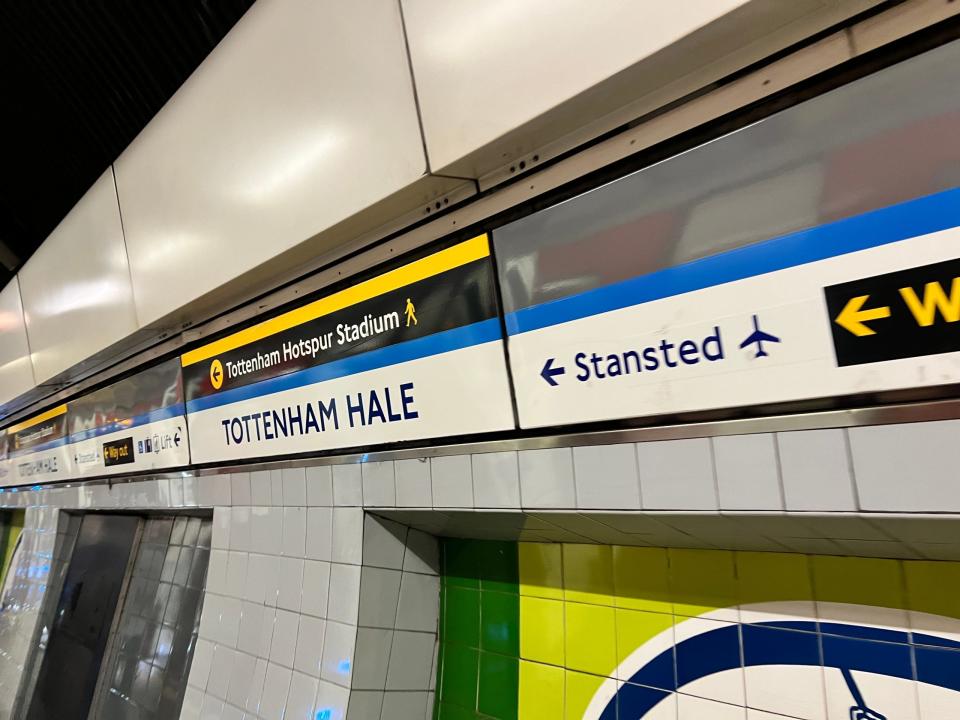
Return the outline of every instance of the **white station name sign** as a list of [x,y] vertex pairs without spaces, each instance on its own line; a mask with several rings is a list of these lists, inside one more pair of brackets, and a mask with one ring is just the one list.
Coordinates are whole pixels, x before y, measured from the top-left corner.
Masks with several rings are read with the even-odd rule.
[[774,403],[960,382],[960,190],[952,190],[530,307],[506,315],[511,365],[521,426],[529,428]]
[[502,430],[514,427],[489,241],[484,235],[426,255],[182,355],[193,461],[199,463],[272,456]]

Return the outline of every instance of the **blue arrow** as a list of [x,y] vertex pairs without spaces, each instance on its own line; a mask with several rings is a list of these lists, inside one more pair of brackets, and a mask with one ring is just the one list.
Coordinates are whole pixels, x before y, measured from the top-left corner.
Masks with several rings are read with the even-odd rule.
[[555,358],[548,358],[544,365],[540,375],[550,386],[557,386],[558,382],[554,379],[556,376],[565,374],[565,368],[561,366],[555,368],[553,365]]

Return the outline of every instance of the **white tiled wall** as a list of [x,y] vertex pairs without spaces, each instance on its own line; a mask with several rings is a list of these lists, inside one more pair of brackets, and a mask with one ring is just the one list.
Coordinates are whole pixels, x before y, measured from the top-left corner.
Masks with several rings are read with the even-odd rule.
[[[0,614],[0,720],[7,720],[50,573],[58,572],[56,541],[61,509],[210,507],[213,511],[213,539],[203,613],[182,718],[314,718],[319,711],[326,720],[424,720],[432,707],[439,590],[439,549],[434,534],[556,541],[747,549],[959,560],[960,493],[951,480],[956,469],[960,420],[916,424],[489,453],[202,476],[181,476],[114,484],[0,494],[0,507],[26,507],[23,603]],[[699,717],[704,708],[683,706],[679,716]],[[723,698],[705,698],[712,711]]]

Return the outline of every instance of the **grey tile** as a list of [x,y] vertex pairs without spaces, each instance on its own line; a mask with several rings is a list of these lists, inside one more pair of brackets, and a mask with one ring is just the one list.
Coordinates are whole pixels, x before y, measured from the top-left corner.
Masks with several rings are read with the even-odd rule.
[[363,552],[363,564],[383,568],[402,569],[405,547],[405,542],[408,529],[404,526],[389,520],[370,515],[366,515],[364,519]]
[[231,509],[227,507],[217,507],[214,511],[212,542],[212,549],[229,549]]
[[281,471],[281,476],[283,495],[283,504],[286,506],[297,506],[302,507],[307,505],[306,495],[305,472],[305,468],[286,468]]
[[253,507],[251,513],[251,547],[262,553],[274,555],[280,555],[282,545],[283,508],[275,507]]
[[327,619],[353,625],[357,623],[360,593],[360,566],[335,563],[331,565]]
[[473,490],[471,458],[467,455],[436,457],[431,459],[431,475],[433,502],[433,507],[458,507],[467,508],[473,506]]
[[900,517],[888,515],[881,515],[869,518],[869,523],[881,529],[889,536],[911,543],[946,543],[955,542],[960,536],[960,518],[947,516],[912,516]]
[[346,720],[369,720],[381,717],[381,711],[384,693],[381,691],[367,691],[355,690],[350,692],[350,698],[346,716]]
[[283,497],[283,477],[282,470],[279,469],[270,471],[271,499],[272,506],[283,506],[284,502]]
[[719,494],[720,508],[726,510],[783,510],[776,449],[773,434],[752,434],[746,435],[716,437],[712,438]]
[[918,543],[912,543],[912,547],[918,551],[924,557],[932,560],[951,561],[960,561],[960,546],[956,543]]
[[250,473],[231,473],[231,501],[234,506],[247,506],[252,505],[250,479]]
[[395,482],[397,507],[432,507],[432,497],[429,460],[425,458],[420,459],[400,460],[395,462]]
[[960,420],[943,421],[851,428],[849,434],[855,477],[862,510],[908,512],[960,512],[960,483],[952,481],[960,464]]
[[335,622],[327,621],[325,630],[324,645],[321,664],[321,679],[346,687],[350,687],[357,628],[353,626]]
[[846,554],[839,544],[829,539],[807,538],[777,537],[778,541],[795,552],[817,555],[841,555]]
[[331,567],[330,562],[306,560],[304,566],[303,587],[301,612],[319,617],[326,617],[328,609],[329,587]]
[[231,505],[230,485],[231,483],[229,474],[220,474],[218,475],[212,475],[199,478],[199,485],[198,489],[199,499],[199,505],[206,507],[227,506]]
[[859,556],[881,558],[916,559],[922,558],[921,553],[904,543],[893,541],[863,540],[839,540],[835,541],[849,554]]
[[331,558],[333,509],[327,507],[309,507],[307,511],[306,538],[306,558],[329,561]]
[[[332,550],[331,557],[334,562],[360,565],[362,561],[363,513],[362,508],[344,507],[335,507],[332,513]],[[316,559],[326,559],[318,557]]]
[[576,507],[576,497],[573,466],[573,452],[571,448],[553,448],[538,450],[523,450],[518,453],[519,474],[521,490],[521,500],[523,508],[547,508],[572,509]]
[[319,677],[325,631],[325,620],[301,615],[294,662],[295,669],[313,677]]
[[439,542],[436,537],[416,529],[410,529],[407,539],[402,569],[406,572],[414,572],[435,575],[439,573]]
[[368,567],[364,566],[361,571],[360,592],[359,624],[366,627],[394,628],[396,620],[398,607],[401,571]]
[[382,462],[370,462],[361,464],[362,488],[364,505],[370,507],[392,507],[396,505],[396,495],[394,475],[394,464],[392,460]]
[[603,509],[640,508],[640,492],[636,457],[633,445],[628,444],[574,447],[574,474],[578,508],[591,509]]
[[251,504],[257,506],[267,506],[272,505],[270,471],[257,471],[250,474]]
[[386,686],[386,681],[393,631],[388,629],[359,627],[357,633],[357,638],[355,654],[355,666],[353,676],[353,688],[360,690],[383,690]]
[[346,465],[336,465],[332,467],[333,487],[334,506],[361,506],[363,502],[361,469],[359,464],[350,464]]
[[641,485],[641,493],[644,509],[683,510],[714,510],[718,508],[718,503],[712,453],[709,438],[690,439],[639,443],[636,445]]
[[858,514],[850,513],[832,513],[824,515],[805,514],[802,518],[803,523],[818,533],[820,537],[845,540],[863,540],[887,541],[894,539],[884,533],[880,526],[871,523]]
[[387,677],[387,690],[429,690],[432,660],[436,636],[434,634],[402,631],[397,631],[394,636]]
[[431,693],[420,691],[388,691],[384,695],[381,720],[424,720],[431,716],[432,704],[428,706],[428,697]]
[[307,509],[302,506],[287,506],[282,509],[282,532],[281,551],[283,555],[300,558],[305,557],[305,548],[307,517]]
[[429,632],[437,632],[437,627],[439,611],[439,592],[440,584],[439,577],[406,572],[402,574],[398,609],[396,619],[396,627],[401,630],[409,630]]
[[481,508],[520,508],[520,491],[517,452],[515,451],[492,453],[480,453],[472,456],[474,506]]
[[326,465],[306,468],[305,475],[307,498],[307,505],[312,506],[328,507],[333,505],[332,474],[332,468]]
[[841,429],[815,430],[778,433],[777,439],[786,510],[794,511],[856,511],[856,503],[845,431]]

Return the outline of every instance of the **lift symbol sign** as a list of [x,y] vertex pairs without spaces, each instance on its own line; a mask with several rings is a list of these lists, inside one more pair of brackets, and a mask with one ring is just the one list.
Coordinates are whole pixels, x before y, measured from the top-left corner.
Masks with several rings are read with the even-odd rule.
[[960,351],[960,260],[956,259],[829,286],[824,289],[838,366],[848,366]]

